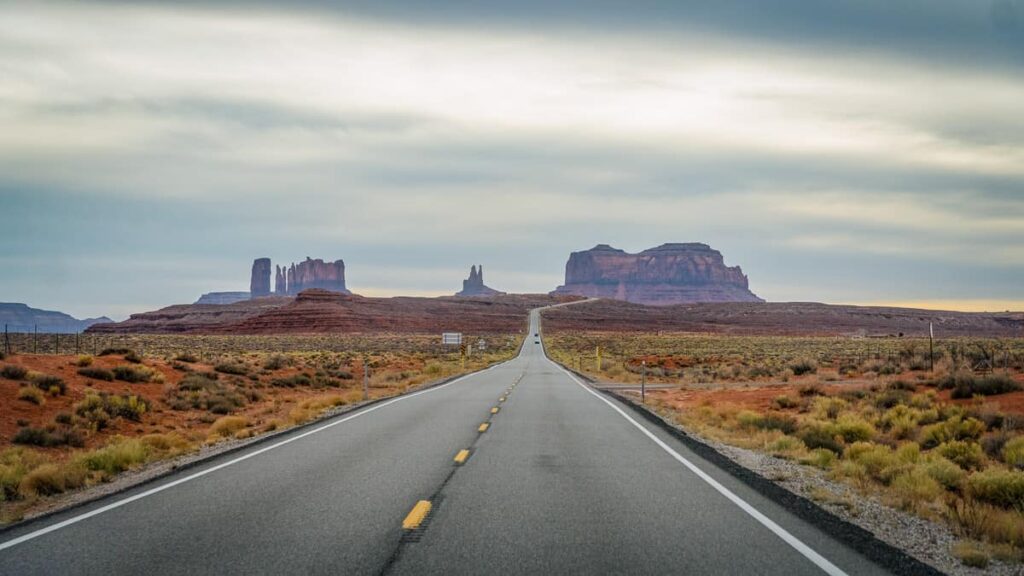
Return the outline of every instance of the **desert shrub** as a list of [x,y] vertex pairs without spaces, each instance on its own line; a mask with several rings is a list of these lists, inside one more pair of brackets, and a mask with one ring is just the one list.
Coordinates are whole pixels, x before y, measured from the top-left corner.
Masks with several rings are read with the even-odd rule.
[[961,541],[954,544],[951,550],[954,556],[960,560],[964,565],[982,569],[987,568],[990,562],[989,555],[981,545],[977,543],[966,541]]
[[893,450],[887,446],[873,444],[869,442],[859,441],[847,446],[843,454],[843,458],[860,464],[870,477],[881,482],[888,484],[899,470],[900,462]]
[[219,363],[213,367],[215,371],[221,373],[235,375],[244,375],[248,374],[248,368],[243,365],[235,363]]
[[1003,508],[1016,510],[1024,514],[1024,472],[1013,470],[1006,470],[994,468],[972,474],[967,480],[968,491],[974,498]]
[[831,420],[835,420],[844,409],[848,407],[848,402],[842,398],[821,396],[814,399],[813,410],[816,416]]
[[426,364],[423,372],[429,375],[437,375],[441,374],[443,370],[442,366],[438,363],[434,362],[430,362]]
[[825,393],[821,385],[816,383],[811,383],[799,387],[798,391],[799,395],[805,397],[816,396],[820,396],[825,394]]
[[779,430],[788,435],[797,429],[797,420],[793,417],[782,413],[772,412],[764,414],[748,411],[742,411],[737,414],[737,421],[740,427],[748,429],[773,430]]
[[235,390],[229,388],[208,374],[196,373],[188,373],[179,384],[177,390],[169,395],[168,403],[172,409],[177,410],[197,409],[206,410],[214,414],[228,414],[245,405],[246,398]]
[[275,354],[266,358],[263,364],[264,369],[269,370],[279,370],[291,365],[293,361],[288,356],[281,354]]
[[799,402],[792,399],[785,395],[780,395],[773,400],[773,404],[776,408],[783,409],[794,408],[799,406]]
[[979,469],[983,467],[985,460],[985,456],[983,451],[977,443],[960,440],[951,440],[940,445],[935,449],[939,454],[958,465],[962,468],[968,470]]
[[837,461],[836,453],[828,449],[822,448],[818,448],[809,452],[808,455],[801,459],[801,463],[817,467],[823,469],[828,469]]
[[799,376],[806,374],[816,373],[818,369],[818,365],[815,360],[808,358],[801,358],[789,363],[788,368],[792,371],[794,375]]
[[948,490],[957,490],[961,487],[966,476],[966,474],[962,468],[953,462],[943,457],[933,457],[923,465],[926,472],[930,477]]
[[0,376],[12,380],[23,380],[28,373],[27,369],[21,366],[8,364],[0,368]]
[[140,438],[143,444],[148,448],[151,453],[157,453],[163,456],[171,456],[180,454],[188,451],[191,447],[190,443],[184,438],[176,434],[161,434],[155,433],[145,435]]
[[934,380],[932,384],[941,390],[952,389],[952,398],[970,398],[976,395],[995,395],[1020,390],[1022,386],[1007,375],[995,374],[984,376],[978,376],[967,370],[959,370]]
[[924,447],[930,448],[951,440],[977,440],[985,431],[985,424],[975,418],[965,418],[958,415],[938,423],[926,426],[920,432],[920,442]]
[[991,375],[959,380],[955,385],[950,396],[955,399],[966,398],[971,398],[977,395],[988,396],[1008,393],[1021,390],[1022,386],[1017,382],[1008,376],[1000,374]]
[[39,428],[25,427],[17,431],[12,440],[12,443],[39,446],[52,446],[57,444],[52,441],[47,430]]
[[842,444],[837,435],[834,424],[823,422],[813,421],[803,426],[795,435],[802,440],[809,449],[826,449],[839,454],[842,450]]
[[193,363],[198,362],[199,358],[193,354],[188,352],[185,352],[176,354],[173,359],[178,362]]
[[89,470],[109,475],[114,475],[144,463],[148,459],[149,449],[140,439],[127,439],[118,437],[105,447],[77,456],[76,462],[81,463]]
[[276,387],[283,387],[292,388],[302,386],[309,386],[313,383],[311,379],[307,374],[300,373],[289,377],[275,378],[271,380],[270,385]]
[[66,394],[67,386],[63,379],[56,376],[41,374],[35,374],[29,379],[38,389],[49,392],[54,389],[56,389],[58,394],[61,395]]
[[123,355],[134,354],[133,350],[129,348],[110,347],[104,349],[98,354],[99,356],[118,355]]
[[930,503],[939,499],[944,491],[944,487],[927,473],[923,468],[913,466],[896,472],[889,483],[891,493],[897,500],[901,508],[908,510],[913,510],[924,503]]
[[769,443],[766,448],[769,452],[777,456],[788,456],[801,453],[806,449],[803,442],[797,438],[788,435],[784,435]]
[[903,380],[896,380],[889,383],[886,388],[888,390],[902,390],[910,392],[916,392],[916,387],[913,383]]
[[839,417],[834,428],[836,432],[846,443],[871,440],[875,433],[875,428],[869,423],[856,415],[848,414]]
[[90,355],[79,355],[75,363],[79,367],[87,367],[93,364],[93,357]]
[[29,386],[21,386],[17,393],[17,399],[41,406],[45,404],[45,396],[42,391],[37,388]]
[[874,397],[874,405],[880,409],[888,409],[908,402],[912,394],[906,390],[900,389],[886,389]]
[[1006,442],[1003,447],[1002,451],[1003,461],[1008,465],[1020,469],[1024,469],[1024,436],[1019,436]]
[[58,494],[68,490],[76,488],[84,484],[86,478],[85,471],[79,466],[61,466],[51,463],[47,463],[36,467],[25,475],[19,484],[19,492],[23,495],[39,495],[44,496]]
[[42,447],[52,447],[64,445],[69,445],[79,447],[84,446],[84,439],[78,431],[70,428],[48,429],[26,427],[19,429],[11,441],[16,444],[30,445]]
[[248,426],[249,422],[247,418],[240,416],[223,416],[215,421],[210,428],[211,435],[218,435],[222,437],[227,437],[232,436]]
[[114,373],[106,369],[98,367],[86,367],[78,369],[77,373],[82,376],[93,379],[105,381],[114,381]]
[[330,375],[335,378],[342,380],[352,380],[354,377],[350,371],[338,369],[330,372]]
[[0,350],[0,360],[2,360],[6,359],[6,354],[4,351]]
[[134,351],[132,351],[124,355],[124,359],[130,363],[139,364],[143,363],[143,359],[141,355]]
[[141,416],[148,411],[148,405],[144,399],[131,395],[113,395],[107,393],[87,394],[83,400],[75,405],[74,410],[75,414],[86,421],[92,430],[103,430],[108,424],[111,419],[119,417],[134,421],[141,421]]
[[148,367],[142,366],[132,366],[123,365],[119,366],[115,366],[112,371],[115,379],[131,383],[146,383],[154,380],[156,376],[156,372]]

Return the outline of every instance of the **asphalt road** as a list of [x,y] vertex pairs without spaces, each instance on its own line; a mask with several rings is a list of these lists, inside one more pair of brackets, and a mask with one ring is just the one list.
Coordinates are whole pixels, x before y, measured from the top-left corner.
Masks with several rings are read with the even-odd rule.
[[[538,330],[535,312],[525,346],[517,359],[442,386],[369,407],[85,506],[0,534],[0,574],[478,574],[501,573],[536,574],[874,574],[886,571],[701,458],[679,441],[612,400],[589,389],[547,359],[532,334]],[[417,530],[404,531],[402,522],[421,499],[433,503],[429,514]],[[458,467],[452,459],[464,448],[471,452],[465,463]]]

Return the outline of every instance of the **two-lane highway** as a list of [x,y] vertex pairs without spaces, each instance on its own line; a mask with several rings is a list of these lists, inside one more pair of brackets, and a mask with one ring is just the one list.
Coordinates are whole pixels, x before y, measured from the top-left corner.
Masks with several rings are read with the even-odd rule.
[[[546,358],[532,334],[539,331],[539,315],[534,311],[524,348],[515,360],[441,386],[370,407],[212,461],[153,483],[0,535],[0,574],[297,574],[674,573],[701,574],[880,574],[886,571],[692,453],[676,439],[586,386]],[[401,525],[420,500],[429,512],[417,531],[404,532]]]

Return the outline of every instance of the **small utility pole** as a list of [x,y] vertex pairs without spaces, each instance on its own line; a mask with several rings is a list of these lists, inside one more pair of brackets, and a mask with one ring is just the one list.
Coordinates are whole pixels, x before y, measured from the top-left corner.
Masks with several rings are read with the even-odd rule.
[[596,346],[595,350],[596,360],[596,371],[599,372],[601,371],[601,351],[600,346]]
[[38,324],[34,325],[33,340],[33,354],[36,354],[38,349],[37,341],[38,337]]
[[368,393],[369,377],[369,372],[368,361],[364,356],[363,371],[363,399],[364,401],[369,399]]
[[930,372],[934,374],[934,331],[933,324],[934,323],[930,322],[929,327],[929,348]]
[[645,399],[646,377],[646,363],[645,359],[642,363],[642,373],[641,390],[641,394],[642,404],[645,404]]

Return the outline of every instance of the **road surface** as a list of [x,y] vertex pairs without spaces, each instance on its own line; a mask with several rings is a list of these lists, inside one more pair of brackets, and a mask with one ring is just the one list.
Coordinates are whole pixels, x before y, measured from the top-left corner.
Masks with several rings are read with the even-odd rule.
[[[885,570],[702,459],[677,440],[613,400],[584,386],[545,357],[538,337],[538,314],[534,311],[525,345],[516,359],[457,381],[362,409],[85,506],[0,534],[0,574],[492,574],[823,574],[885,574]],[[419,501],[430,501],[430,511],[415,530],[403,530],[403,523]],[[461,467],[452,460],[464,448],[469,454]]]

